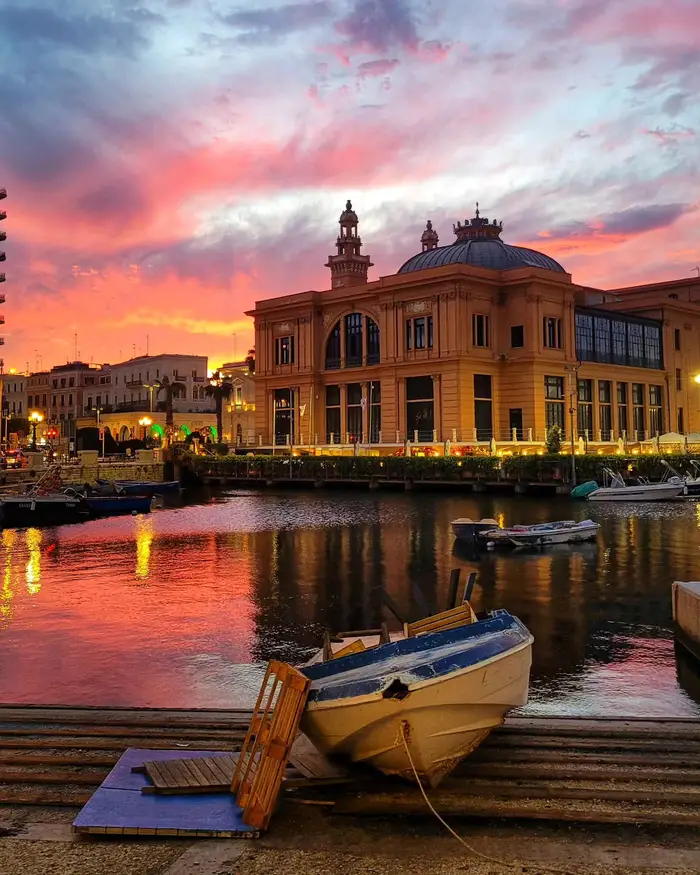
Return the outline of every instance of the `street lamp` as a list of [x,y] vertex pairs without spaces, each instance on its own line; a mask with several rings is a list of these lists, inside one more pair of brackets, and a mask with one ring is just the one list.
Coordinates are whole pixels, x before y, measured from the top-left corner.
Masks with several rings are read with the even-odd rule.
[[35,451],[37,450],[37,427],[39,423],[43,421],[44,418],[42,414],[36,411],[33,411],[29,418],[30,423],[32,427],[32,450]]
[[152,421],[149,417],[145,416],[139,419],[139,425],[141,425],[143,429],[143,440],[146,441],[147,431],[148,427],[151,427]]

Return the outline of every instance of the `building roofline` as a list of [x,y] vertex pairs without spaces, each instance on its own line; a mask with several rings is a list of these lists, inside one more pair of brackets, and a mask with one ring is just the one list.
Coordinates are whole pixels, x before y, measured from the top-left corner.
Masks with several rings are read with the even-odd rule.
[[700,277],[690,277],[687,279],[679,279],[639,285],[601,290],[602,291],[615,294],[620,293],[629,293],[651,291],[660,289],[677,288],[696,285],[700,290]]
[[208,356],[204,355],[192,354],[193,355],[170,353],[161,353],[161,354],[137,356],[123,361],[105,366],[113,368],[136,363],[142,363],[148,361],[167,358],[172,359],[200,359],[208,361]]

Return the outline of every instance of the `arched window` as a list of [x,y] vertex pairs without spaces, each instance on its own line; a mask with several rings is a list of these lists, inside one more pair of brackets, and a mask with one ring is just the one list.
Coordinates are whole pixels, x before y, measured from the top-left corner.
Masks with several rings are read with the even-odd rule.
[[379,364],[380,360],[380,333],[378,325],[369,317],[366,318],[367,338],[367,365]]
[[325,369],[337,369],[341,367],[341,346],[340,321],[334,327],[330,335],[326,346],[325,365]]
[[363,316],[359,313],[351,313],[345,317],[345,363],[346,367],[353,367],[362,366],[363,362]]

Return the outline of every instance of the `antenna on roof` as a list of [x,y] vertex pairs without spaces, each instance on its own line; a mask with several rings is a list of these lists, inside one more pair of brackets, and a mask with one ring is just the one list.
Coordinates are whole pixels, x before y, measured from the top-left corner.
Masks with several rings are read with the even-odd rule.
[[698,278],[700,278],[700,266],[695,266],[697,267],[693,268],[691,272],[693,271],[697,271],[698,274]]

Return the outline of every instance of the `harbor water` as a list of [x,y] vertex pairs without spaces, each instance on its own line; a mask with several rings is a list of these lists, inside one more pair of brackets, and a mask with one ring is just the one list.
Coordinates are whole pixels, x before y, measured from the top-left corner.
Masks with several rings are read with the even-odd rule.
[[[4,530],[0,542],[0,702],[148,707],[250,707],[266,660],[272,657],[299,663],[320,645],[324,627],[341,630],[367,628],[392,619],[382,602],[385,591],[405,615],[419,615],[422,598],[432,610],[445,607],[451,568],[479,571],[473,602],[477,610],[504,607],[521,618],[535,635],[530,703],[525,710],[532,714],[700,717],[700,680],[695,664],[673,647],[670,594],[672,580],[700,577],[700,505],[693,501],[634,505],[592,504],[480,495],[328,492],[235,492],[206,501],[157,510],[150,515],[109,519],[45,530]],[[602,524],[597,542],[510,554],[488,553],[476,561],[453,543],[451,519],[493,517],[505,525],[591,517]]]

